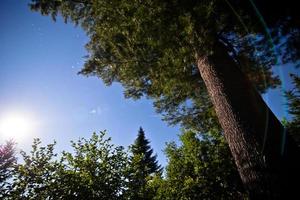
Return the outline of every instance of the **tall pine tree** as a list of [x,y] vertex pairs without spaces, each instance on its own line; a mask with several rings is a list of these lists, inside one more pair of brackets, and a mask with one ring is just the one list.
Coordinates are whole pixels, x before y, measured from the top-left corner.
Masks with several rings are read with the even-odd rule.
[[138,130],[138,135],[134,143],[130,148],[131,154],[132,152],[131,159],[131,163],[129,169],[129,178],[127,196],[128,199],[137,199],[141,200],[146,199],[152,199],[153,195],[151,191],[147,189],[147,182],[152,179],[154,175],[161,172],[161,167],[158,163],[157,159],[157,155],[153,155],[153,150],[150,145],[149,139],[146,139],[144,130],[140,127],[139,132]]

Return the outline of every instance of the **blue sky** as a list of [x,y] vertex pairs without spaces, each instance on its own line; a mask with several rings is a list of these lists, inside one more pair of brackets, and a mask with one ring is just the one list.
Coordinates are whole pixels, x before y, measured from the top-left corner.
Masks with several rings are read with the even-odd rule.
[[[58,143],[57,150],[69,149],[69,140],[75,140],[81,137],[89,137],[93,131],[107,130],[115,144],[127,146],[132,143],[136,136],[139,126],[143,127],[161,163],[165,164],[165,158],[162,152],[166,142],[177,139],[179,127],[168,127],[154,111],[151,101],[147,100],[132,101],[124,98],[121,86],[117,84],[107,87],[98,79],[94,77],[84,77],[77,74],[84,62],[84,57],[87,53],[84,47],[88,40],[84,33],[79,27],[75,27],[71,24],[64,24],[60,18],[55,24],[50,17],[43,17],[38,13],[34,13],[29,10],[26,0],[2,0],[0,6],[0,115],[12,111],[29,113],[39,123],[32,134],[18,142],[21,149],[29,150],[33,137],[39,137],[47,144],[55,139]],[[280,95],[280,90],[268,92],[264,97],[276,115],[280,118],[286,115],[284,109],[284,100]],[[287,75],[291,68],[290,66],[274,70],[284,79],[285,87],[290,87]],[[0,144],[5,139],[0,137]]]

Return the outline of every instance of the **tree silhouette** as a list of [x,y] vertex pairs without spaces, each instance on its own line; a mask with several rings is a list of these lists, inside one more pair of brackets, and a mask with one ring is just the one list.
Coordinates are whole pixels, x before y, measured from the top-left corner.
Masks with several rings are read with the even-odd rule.
[[130,161],[131,161],[129,169],[129,179],[127,195],[128,193],[128,199],[152,199],[155,194],[151,194],[151,191],[147,189],[147,183],[152,177],[161,172],[161,167],[158,163],[156,155],[153,155],[153,150],[150,145],[150,142],[146,139],[144,131],[140,126],[137,137],[132,146],[131,144],[130,150],[132,154]]
[[15,154],[15,142],[11,141],[7,141],[5,144],[1,145],[0,146],[0,198],[5,198],[8,194],[9,190],[11,186],[11,182],[9,182],[9,180],[13,175],[13,171],[17,161]]
[[291,73],[291,77],[292,79],[294,84],[294,88],[286,92],[286,96],[288,101],[289,111],[289,112],[292,116],[292,117],[291,121],[287,123],[287,128],[292,134],[292,135],[296,140],[298,145],[300,145],[300,134],[299,136],[300,130],[300,77],[296,75],[292,74]]

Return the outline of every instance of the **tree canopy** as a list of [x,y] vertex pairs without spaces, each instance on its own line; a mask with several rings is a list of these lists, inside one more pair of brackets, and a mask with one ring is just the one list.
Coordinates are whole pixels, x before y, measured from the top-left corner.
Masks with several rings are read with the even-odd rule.
[[63,194],[64,194],[63,199],[96,199],[122,199],[122,196],[126,187],[126,170],[128,166],[128,157],[122,146],[116,146],[111,143],[111,138],[105,138],[105,132],[100,132],[100,134],[93,133],[90,139],[81,138],[76,142],[71,142],[75,153],[67,152],[63,152],[62,161],[61,181],[62,185],[60,186]]
[[[279,181],[286,175],[292,178],[292,171],[298,173],[290,155],[299,153],[297,148],[288,136],[281,136],[283,127],[256,91],[263,93],[279,84],[279,78],[273,75],[271,67],[278,63],[278,58],[282,58],[282,62],[296,62],[299,58],[299,17],[292,1],[287,2],[283,5],[269,1],[257,3],[253,1],[219,0],[184,1],[178,0],[156,1],[144,0],[117,1],[97,0],[88,1],[66,0],[32,0],[31,9],[45,15],[51,15],[55,21],[57,15],[61,15],[66,21],[70,21],[83,27],[90,39],[86,47],[90,53],[80,74],[98,76],[108,85],[118,81],[123,85],[125,96],[136,99],[143,97],[151,98],[157,111],[163,114],[165,120],[172,124],[180,123],[186,128],[190,128],[206,134],[212,126],[218,129],[216,115],[222,127],[243,182],[254,198],[278,198],[284,194],[290,193],[288,187],[281,188],[286,182]],[[286,140],[284,152],[280,151],[281,140]],[[275,9],[268,9],[271,2]]]
[[13,182],[8,199],[35,199],[39,200],[46,199],[50,197],[56,196],[57,185],[56,178],[57,176],[56,171],[60,164],[53,159],[57,156],[54,151],[55,142],[45,146],[41,146],[41,139],[34,139],[32,146],[32,150],[28,153],[21,151],[21,154],[23,159],[23,163],[18,163],[13,173]]
[[80,200],[85,199],[121,199],[124,192],[126,182],[125,180],[128,163],[127,155],[122,146],[116,146],[112,145],[109,138],[105,138],[105,131],[98,134],[94,133],[90,139],[81,138],[76,142],[72,142],[73,152],[68,152],[64,151],[59,159],[54,152],[55,143],[42,146],[40,139],[35,139],[33,143],[31,152],[28,154],[23,151],[21,153],[24,163],[18,163],[12,173],[11,187],[4,190],[9,194],[3,199],[11,200],[16,199],[50,199],[76,199]]
[[[228,52],[253,82],[259,91],[264,92],[269,88],[276,87],[279,83],[279,79],[272,74],[271,66],[275,64],[277,58],[273,46],[279,44],[284,47],[281,52],[286,62],[297,60],[297,49],[291,47],[299,45],[297,34],[299,34],[297,15],[292,1],[283,5],[272,2],[272,11],[268,10],[268,1],[262,2],[247,1],[243,2],[233,0],[223,1],[218,0],[210,1],[135,1],[111,1],[99,0],[91,1],[63,0],[47,1],[33,0],[31,4],[32,9],[40,12],[44,15],[50,15],[55,19],[60,13],[66,21],[70,21],[83,27],[91,39],[86,46],[90,53],[80,74],[98,76],[108,85],[115,81],[121,83],[124,87],[125,97],[138,98],[145,96],[154,100],[154,105],[157,111],[163,114],[165,120],[172,124],[179,123],[186,127],[193,128],[206,133],[212,125],[217,123],[213,109],[195,63],[196,56],[213,53],[213,43],[221,41],[226,47]],[[267,23],[269,27],[264,27],[260,21]],[[284,35],[286,39],[284,43],[281,39]],[[270,42],[270,33],[273,38]],[[265,17],[265,22],[261,16]]]
[[241,181],[227,145],[223,137],[216,137],[214,132],[211,132],[204,137],[192,131],[185,131],[180,136],[180,140],[182,144],[179,146],[172,142],[167,144],[165,151],[168,160],[168,164],[166,167],[166,178],[162,181],[157,193],[157,199],[216,199],[242,199],[247,196],[243,190]]
[[[0,196],[3,200],[28,199],[42,200],[71,199],[102,199],[106,200],[115,199],[125,200],[142,199],[148,200],[177,199],[240,199],[246,195],[241,186],[241,182],[227,146],[223,137],[213,131],[203,137],[192,131],[187,131],[180,135],[181,145],[177,145],[173,142],[167,144],[165,152],[168,159],[164,176],[162,176],[163,169],[159,166],[142,129],[140,129],[137,138],[127,151],[121,146],[113,146],[111,138],[107,137],[106,132],[94,133],[89,139],[81,138],[77,141],[71,142],[72,150],[63,152],[58,154],[54,153],[56,143],[42,145],[41,139],[34,139],[30,153],[21,151],[22,162],[16,162],[14,154],[10,154],[10,159],[1,160],[1,179],[3,174],[9,174],[2,184]],[[14,152],[13,142],[5,145],[10,151],[4,152]],[[4,169],[2,166],[9,166]]]

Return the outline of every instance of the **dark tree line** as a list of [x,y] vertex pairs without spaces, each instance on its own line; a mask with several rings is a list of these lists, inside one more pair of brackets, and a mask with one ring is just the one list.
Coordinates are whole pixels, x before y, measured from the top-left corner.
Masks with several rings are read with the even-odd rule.
[[64,199],[76,199],[80,200],[107,199],[133,200],[176,199],[242,199],[246,196],[232,158],[229,156],[230,152],[223,137],[217,136],[215,132],[211,132],[204,138],[192,131],[183,132],[180,137],[181,145],[179,146],[172,142],[166,145],[165,153],[168,159],[165,174],[163,176],[163,168],[159,165],[148,140],[146,139],[144,131],[140,128],[137,138],[127,151],[121,146],[112,145],[111,138],[107,138],[105,132],[95,133],[88,139],[82,138],[75,142],[71,141],[72,152],[63,151],[59,156],[54,153],[55,143],[43,146],[38,138],[33,141],[32,150],[28,153],[21,151],[22,162],[17,162],[13,143],[7,143],[1,147],[1,163],[1,190],[0,197],[5,200],[32,199]]
[[1,186],[0,195],[1,199],[9,200],[28,199],[42,200],[49,199],[76,199],[80,200],[87,199],[91,200],[96,199],[150,199],[152,190],[148,189],[147,184],[150,181],[156,176],[161,177],[161,169],[151,148],[149,142],[145,137],[143,130],[141,128],[138,136],[128,153],[122,146],[116,146],[111,143],[111,138],[107,138],[105,132],[95,133],[88,139],[82,138],[75,142],[71,141],[73,151],[69,152],[63,151],[60,156],[54,153],[55,143],[43,146],[38,138],[33,141],[32,149],[29,153],[21,151],[22,162],[16,162],[15,147],[13,143],[9,142],[0,147],[0,170]]
[[286,124],[287,128],[292,135],[295,139],[296,140],[298,145],[300,145],[300,79],[299,75],[291,74],[291,77],[293,81],[294,85],[294,87],[290,90],[286,92],[286,97],[288,101],[289,112],[292,117],[292,119]]

